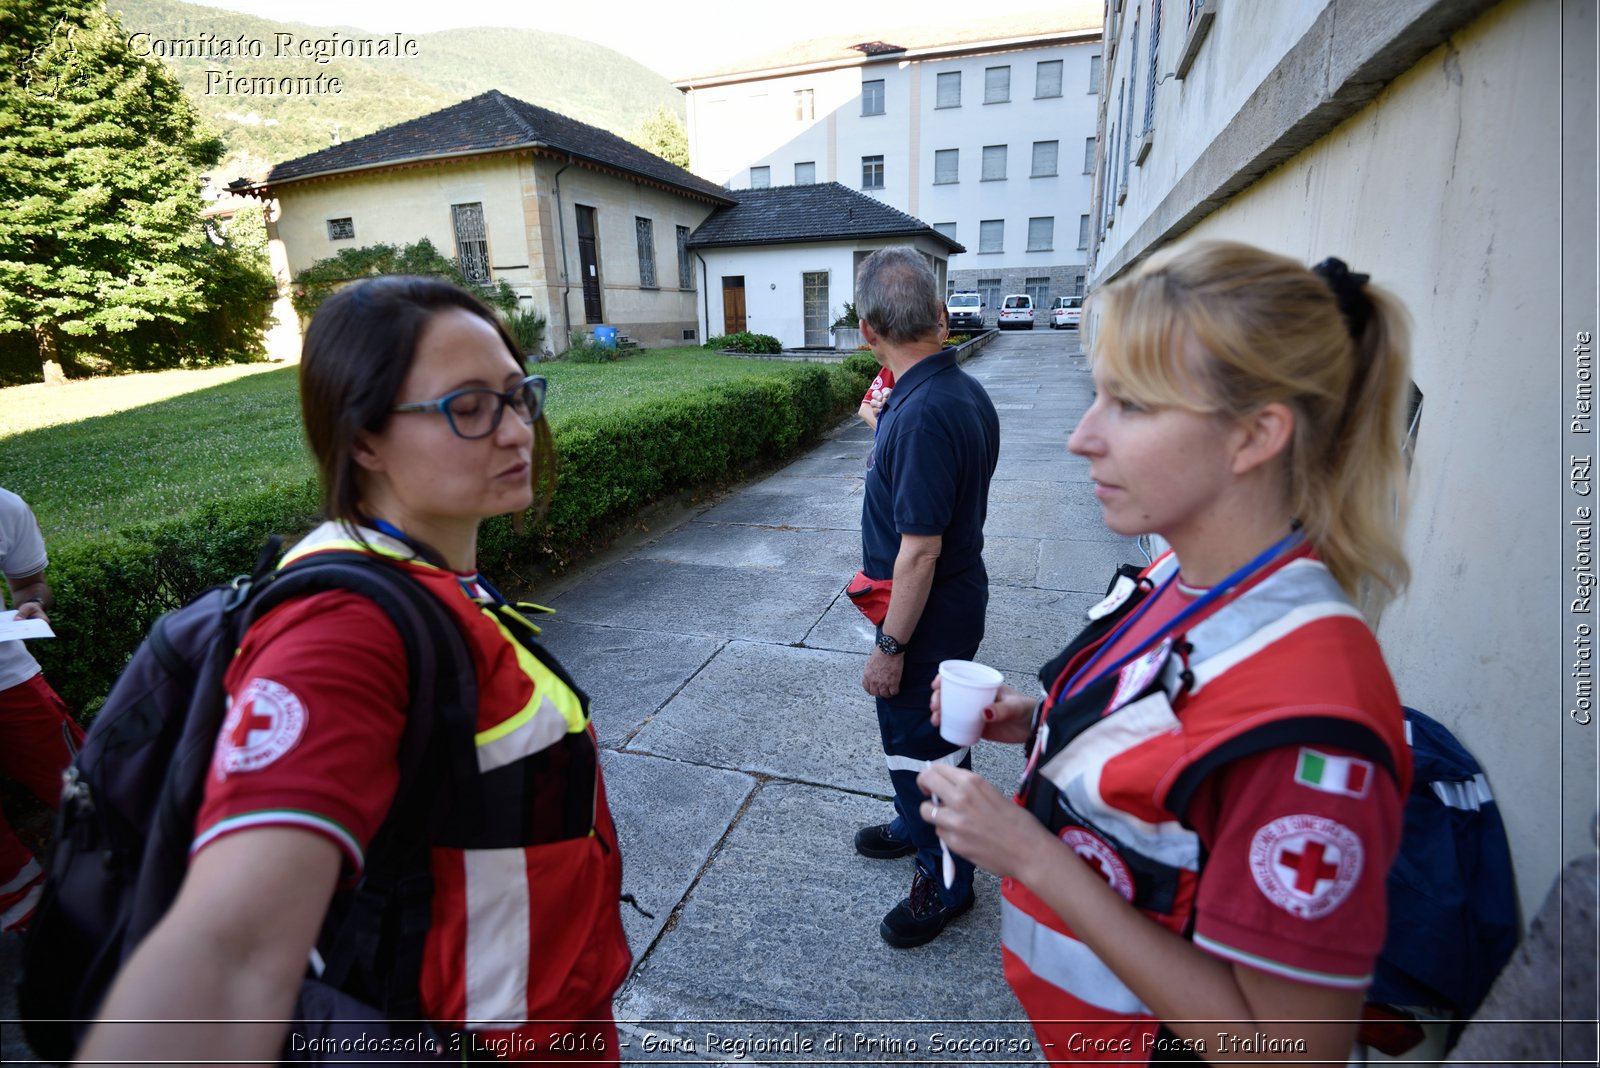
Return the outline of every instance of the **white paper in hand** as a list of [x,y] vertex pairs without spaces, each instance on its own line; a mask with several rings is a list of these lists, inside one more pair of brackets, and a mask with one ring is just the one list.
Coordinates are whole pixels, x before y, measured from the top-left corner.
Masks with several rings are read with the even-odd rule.
[[46,638],[53,638],[55,635],[48,622],[42,619],[32,619],[18,620],[16,610],[0,611],[0,641],[5,641]]

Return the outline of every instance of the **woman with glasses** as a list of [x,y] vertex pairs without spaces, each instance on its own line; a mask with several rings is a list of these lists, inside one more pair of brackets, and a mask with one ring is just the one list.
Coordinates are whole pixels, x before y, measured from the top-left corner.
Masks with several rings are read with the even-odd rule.
[[[320,476],[325,521],[288,553],[287,561],[332,549],[367,551],[402,570],[446,605],[471,650],[478,694],[474,767],[450,760],[429,818],[431,901],[417,991],[422,1014],[436,1022],[444,1055],[615,1063],[619,1054],[610,1001],[631,963],[618,912],[622,863],[606,801],[586,699],[475,569],[477,537],[481,520],[547,503],[556,461],[543,409],[545,379],[527,375],[517,348],[493,314],[475,298],[439,280],[383,277],[346,288],[321,305],[307,332],[300,370],[301,412]],[[83,1058],[276,1060],[286,1038],[288,1020],[335,894],[360,882],[366,846],[388,814],[398,779],[397,753],[408,704],[408,671],[400,634],[376,602],[339,590],[308,596],[274,608],[249,629],[226,679],[230,703],[195,831],[189,873],[174,905],[132,957],[105,1000],[100,1019],[256,1021],[211,1027],[98,1023],[81,1052]]]
[[1042,697],[1003,687],[986,711],[985,738],[1028,745],[1030,757],[1014,804],[972,773],[934,764],[918,780],[938,801],[922,808],[951,850],[1004,877],[1001,937],[1005,972],[1051,1060],[1210,1060],[1347,1061],[1385,927],[1385,877],[1397,849],[1411,769],[1396,690],[1362,612],[1402,586],[1407,572],[1399,541],[1406,333],[1399,304],[1335,259],[1314,268],[1246,245],[1213,242],[1168,249],[1094,294],[1093,402],[1067,442],[1084,459],[1107,525],[1121,535],[1161,534],[1173,549],[1144,570],[1124,567],[1078,637],[1040,672]]

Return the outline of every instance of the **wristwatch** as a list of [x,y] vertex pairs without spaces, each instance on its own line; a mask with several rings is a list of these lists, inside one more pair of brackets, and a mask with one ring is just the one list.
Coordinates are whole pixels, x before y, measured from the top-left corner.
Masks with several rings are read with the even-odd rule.
[[889,656],[895,656],[904,653],[906,648],[901,642],[886,633],[880,632],[877,637],[876,642],[877,648]]

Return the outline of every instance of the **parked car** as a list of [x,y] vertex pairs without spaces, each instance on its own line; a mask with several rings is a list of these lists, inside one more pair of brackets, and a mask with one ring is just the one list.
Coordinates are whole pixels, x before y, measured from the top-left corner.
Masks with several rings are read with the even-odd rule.
[[1057,296],[1052,303],[1050,311],[1050,325],[1051,329],[1064,328],[1078,328],[1081,318],[1082,296]]
[[972,291],[959,291],[951,294],[947,301],[947,321],[949,329],[952,333],[962,330],[979,331],[984,328],[982,310],[985,306],[979,293]]
[[1034,310],[1032,298],[1026,294],[1011,294],[1004,297],[999,314],[998,325],[1001,330],[1012,328],[1032,329],[1034,322]]

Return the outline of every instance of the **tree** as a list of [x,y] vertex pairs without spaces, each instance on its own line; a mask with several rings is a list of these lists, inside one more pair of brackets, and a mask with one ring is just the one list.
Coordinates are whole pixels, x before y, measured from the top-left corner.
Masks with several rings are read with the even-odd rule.
[[200,353],[205,362],[256,354],[265,310],[260,294],[272,279],[252,258],[209,241],[200,217],[199,170],[220,158],[222,142],[204,130],[178,84],[156,60],[134,56],[117,19],[91,0],[6,0],[0,24],[0,204],[0,338],[31,334],[46,381],[59,380],[62,366],[84,356],[125,368],[134,337],[147,342],[134,365],[172,366],[196,355],[183,330],[204,320],[228,322],[229,351]]
[[665,107],[661,105],[652,117],[648,119],[638,128],[630,139],[634,143],[680,167],[687,169],[690,163],[687,134],[683,123]]

